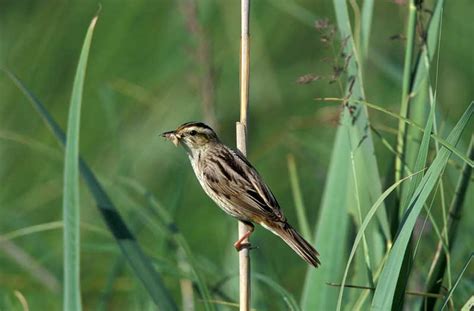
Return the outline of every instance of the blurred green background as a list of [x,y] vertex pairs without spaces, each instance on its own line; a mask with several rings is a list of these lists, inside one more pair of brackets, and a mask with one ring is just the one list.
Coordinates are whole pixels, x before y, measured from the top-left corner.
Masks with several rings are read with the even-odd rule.
[[[172,215],[189,244],[211,288],[225,277],[232,277],[223,289],[229,299],[236,301],[237,259],[231,243],[237,239],[237,223],[218,209],[199,187],[184,152],[163,140],[158,134],[191,120],[203,120],[215,127],[223,141],[233,146],[235,141],[235,122],[239,117],[239,61],[240,3],[236,1],[201,0],[197,1],[121,1],[103,0],[89,58],[83,101],[80,144],[81,153],[101,180],[148,254],[152,256],[176,299],[180,297],[176,257],[159,233],[136,216],[145,201],[125,186],[131,179],[149,190]],[[329,1],[301,0],[254,0],[251,9],[251,75],[248,156],[270,186],[290,221],[298,227],[288,173],[287,154],[295,155],[308,221],[314,231],[340,110],[339,104],[314,101],[315,97],[343,97],[338,83],[329,83],[333,70],[334,50],[323,42],[314,25],[315,20],[327,18],[334,24],[333,4]],[[47,107],[65,129],[73,78],[86,29],[98,6],[96,1],[7,1],[0,1],[0,65],[16,73]],[[0,235],[31,226],[61,220],[63,165],[62,150],[26,99],[5,74],[0,73]],[[0,309],[21,308],[13,291],[20,291],[34,310],[61,308],[62,231],[58,228],[23,236],[0,244]],[[82,241],[81,274],[83,302],[86,309],[94,309],[106,301],[110,309],[142,309],[152,304],[128,266],[116,263],[121,256],[83,183],[81,193]],[[447,1],[443,20],[437,84],[438,110],[446,123],[455,122],[474,97],[474,53],[474,25],[471,21],[474,3],[467,1]],[[388,1],[376,1],[368,59],[364,65],[365,90],[368,101],[398,113],[400,100],[404,49],[404,40],[392,38],[405,32],[406,6]],[[307,267],[283,242],[259,227],[251,240],[258,248],[252,252],[253,271],[269,276],[299,300]],[[472,249],[474,213],[470,209],[461,222],[460,242],[452,260],[460,266]],[[286,308],[282,298],[266,285],[255,281],[255,308],[272,310]],[[370,110],[371,122],[393,146],[398,120]],[[383,178],[393,156],[375,137],[378,165]],[[420,262],[431,259],[437,239],[428,229],[419,256]],[[456,294],[464,302],[474,289],[471,269],[469,278],[462,282]],[[319,75],[322,79],[304,85],[297,83],[298,78],[307,74]],[[117,266],[119,270],[111,291],[106,290],[109,276]],[[464,136],[464,146],[468,143],[472,125]],[[447,189],[452,192],[454,182],[446,181]],[[332,261],[322,255],[323,265]],[[428,267],[421,267],[420,279]],[[431,0],[424,3],[429,10]]]

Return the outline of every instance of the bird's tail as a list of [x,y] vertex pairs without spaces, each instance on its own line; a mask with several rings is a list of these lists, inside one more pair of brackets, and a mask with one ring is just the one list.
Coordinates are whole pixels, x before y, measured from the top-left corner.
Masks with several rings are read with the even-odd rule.
[[303,259],[308,263],[312,265],[317,268],[321,264],[319,258],[318,259],[319,254],[312,245],[303,238],[291,225],[287,223],[283,223],[272,227],[272,231],[280,237],[287,244]]

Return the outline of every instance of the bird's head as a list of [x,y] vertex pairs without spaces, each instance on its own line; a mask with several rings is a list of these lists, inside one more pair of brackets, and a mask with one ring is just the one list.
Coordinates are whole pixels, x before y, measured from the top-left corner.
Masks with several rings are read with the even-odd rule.
[[218,138],[216,134],[212,128],[205,124],[200,122],[189,122],[181,125],[175,130],[162,133],[161,136],[172,142],[176,146],[182,144],[188,152],[192,152],[193,150],[197,150],[207,146],[209,143],[218,142]]

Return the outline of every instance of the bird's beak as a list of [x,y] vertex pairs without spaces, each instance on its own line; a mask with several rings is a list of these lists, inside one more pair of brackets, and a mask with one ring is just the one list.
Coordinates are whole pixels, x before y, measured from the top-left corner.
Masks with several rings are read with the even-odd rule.
[[181,136],[174,131],[169,131],[161,134],[161,136],[172,142],[175,146],[178,146],[179,142],[181,138]]

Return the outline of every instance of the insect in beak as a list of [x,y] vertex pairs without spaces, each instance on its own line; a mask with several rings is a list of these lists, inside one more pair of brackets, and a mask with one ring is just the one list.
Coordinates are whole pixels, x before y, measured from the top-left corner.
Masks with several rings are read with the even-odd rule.
[[178,146],[179,142],[181,138],[181,136],[174,131],[169,131],[161,134],[161,136],[172,142],[175,146]]

